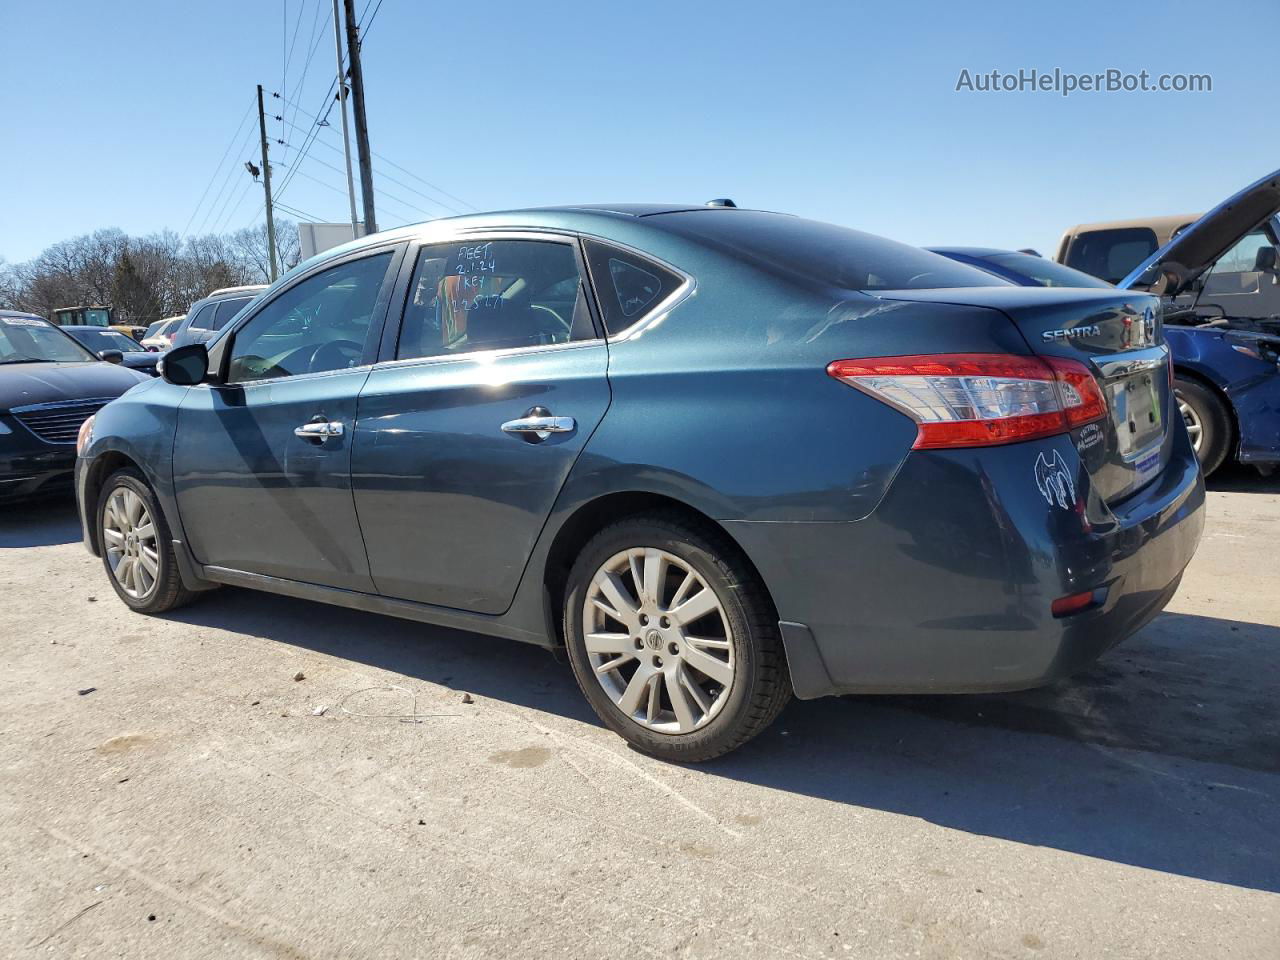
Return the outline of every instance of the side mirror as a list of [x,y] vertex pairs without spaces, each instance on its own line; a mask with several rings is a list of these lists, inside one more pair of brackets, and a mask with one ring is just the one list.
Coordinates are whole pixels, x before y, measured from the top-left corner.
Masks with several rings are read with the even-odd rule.
[[1280,271],[1277,262],[1277,249],[1273,246],[1268,245],[1257,248],[1253,272],[1258,272],[1275,274]]
[[157,364],[163,379],[176,385],[189,386],[203,382],[208,374],[209,358],[205,345],[200,343],[186,345],[169,350]]
[[122,364],[124,357],[123,352],[119,350],[107,349],[99,352],[98,357],[100,360],[114,364]]

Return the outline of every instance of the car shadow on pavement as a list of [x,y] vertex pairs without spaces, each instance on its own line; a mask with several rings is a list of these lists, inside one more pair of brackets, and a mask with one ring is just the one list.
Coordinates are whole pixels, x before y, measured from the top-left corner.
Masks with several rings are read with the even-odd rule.
[[907,814],[954,829],[1242,887],[1280,893],[1280,712],[1274,705],[1274,678],[1280,675],[1280,628],[1167,612],[1141,633],[1072,680],[1038,690],[1002,695],[843,698],[794,703],[784,716],[781,730],[710,766],[719,775],[844,803]]
[[67,496],[0,505],[0,549],[59,545],[79,541],[81,537],[81,530],[75,503]]
[[[1168,612],[1074,680],[1040,690],[1003,695],[833,698],[793,703],[766,733],[728,756],[691,770],[847,805],[910,815],[954,829],[1191,877],[1280,893],[1280,713],[1274,706],[1275,677],[1280,676],[1280,628]],[[226,589],[170,616],[187,622],[265,637],[475,694],[597,725],[566,666],[534,646],[247,591]]]
[[1216,471],[1206,481],[1207,489],[1211,491],[1275,494],[1280,494],[1280,470],[1273,471],[1270,476],[1265,476],[1255,467],[1237,463],[1226,463]]

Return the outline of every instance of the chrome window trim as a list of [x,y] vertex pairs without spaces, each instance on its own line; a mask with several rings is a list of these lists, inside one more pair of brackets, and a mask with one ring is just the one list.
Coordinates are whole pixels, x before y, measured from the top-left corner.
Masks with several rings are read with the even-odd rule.
[[262,378],[231,383],[206,383],[192,384],[191,388],[201,387],[219,389],[238,389],[267,384],[278,384],[284,382],[294,382],[301,379],[312,379],[356,372],[362,370],[369,370],[376,364],[362,364],[358,366],[320,371],[313,371],[270,378]]
[[486,365],[492,362],[512,356],[548,352],[556,352],[571,349],[605,345],[605,339],[596,337],[589,340],[579,340],[556,344],[547,344],[489,350],[480,350],[454,354],[440,354],[422,357],[397,358],[380,361],[372,365],[373,370],[408,367],[418,365],[433,365],[466,361],[480,362]]

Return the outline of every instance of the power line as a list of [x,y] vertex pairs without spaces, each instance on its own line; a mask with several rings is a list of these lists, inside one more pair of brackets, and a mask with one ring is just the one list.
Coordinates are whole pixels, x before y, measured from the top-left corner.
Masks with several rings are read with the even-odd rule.
[[[362,12],[360,28],[363,31],[367,31],[372,25],[382,5],[382,0],[378,0],[372,14],[369,18],[367,25],[364,22],[364,17]],[[366,3],[365,11],[368,12],[368,3]]]
[[[313,120],[312,127],[308,132],[301,147],[295,147],[296,157],[293,166],[287,171],[279,186],[272,194],[277,200],[291,184],[298,171],[297,166],[300,161],[307,156],[318,135],[320,128],[327,124],[327,119],[335,101],[334,96],[337,85],[336,74],[326,92],[320,116],[301,111]],[[287,105],[293,105],[295,120],[300,108],[296,99],[305,76],[305,67],[304,75],[295,89],[293,99],[281,93],[273,93],[273,97],[279,98]],[[308,58],[308,66],[324,36],[324,27],[314,36],[314,43]],[[369,12],[373,0],[368,0],[360,18],[360,28],[367,31],[365,14]],[[329,23],[332,15],[327,13],[325,19],[325,28]],[[317,16],[320,6],[324,5],[322,0],[317,0]],[[375,7],[373,17],[378,12]],[[372,24],[372,16],[367,23]]]
[[[216,196],[199,225],[194,232],[198,234],[203,232],[206,225],[212,216],[215,223],[221,220],[226,209],[226,205],[234,191],[227,193],[228,188],[236,171],[242,168],[237,163],[233,162],[226,174]],[[233,154],[236,155],[243,154],[253,134],[253,130],[251,126]],[[225,193],[229,199],[219,207],[219,203]]]
[[[331,11],[326,9],[324,23],[318,33],[316,29],[320,7],[328,7],[322,0],[317,0],[316,16],[313,20],[312,43],[303,74],[294,90],[291,98],[282,93],[273,93],[273,96],[294,105],[294,120],[296,121],[299,110],[296,100],[299,95],[307,70],[317,51],[332,17]],[[330,83],[325,99],[325,114],[326,119],[332,106],[332,98],[336,90],[337,80],[336,75]],[[365,17],[373,0],[367,0],[365,8],[360,17],[359,28],[365,30]],[[281,193],[287,184],[287,178],[280,188]],[[304,144],[303,150],[309,149],[309,144]],[[371,17],[368,25],[372,24]]]
[[[394,168],[417,180],[433,190],[475,211],[479,208],[467,201],[426,180],[412,171],[401,166],[377,151],[371,151],[375,157]],[[419,194],[456,214],[464,214],[464,212],[449,204],[425,194]],[[295,115],[300,112],[313,120],[313,126],[321,126],[325,125],[320,119],[304,110],[297,104],[292,104],[295,108]]]
[[[434,218],[433,214],[379,188],[375,188],[375,192],[380,196],[409,210],[424,214],[429,218]],[[333,165],[326,162],[315,156],[309,156],[308,159],[342,175],[344,171]],[[296,174],[322,183],[332,189],[337,190],[345,196],[346,192],[308,175],[303,171],[296,169],[298,161],[295,160],[294,168]]]
[[212,229],[212,233],[221,233],[226,227],[236,212],[243,204],[244,200],[255,181],[251,179],[246,179],[238,194],[233,190],[232,194],[235,198],[234,203],[230,203],[226,209],[225,214],[221,214]]
[[[330,15],[326,4],[321,0],[317,0],[307,44],[309,51],[307,58],[303,64],[301,76],[294,88],[294,97],[298,95],[304,85],[311,64],[318,49],[319,39],[323,37],[323,31],[317,34],[320,13],[323,8],[326,14],[326,26]],[[297,119],[295,110],[293,120]]]
[[[387,180],[412,192],[438,207],[442,207],[455,213],[462,213],[457,210],[401,181],[394,178],[382,171],[377,171],[380,179]],[[415,209],[429,216],[434,217],[438,215],[401,199],[399,202],[411,209]],[[317,137],[315,141],[333,152],[341,153],[342,151],[330,143]],[[397,199],[394,195],[387,194],[379,188],[375,188],[375,192],[390,197],[393,201]],[[302,128],[289,124],[294,129],[301,132]],[[317,158],[310,157],[318,162],[324,163]]]
[[187,222],[181,235],[185,237],[191,225],[208,195],[209,191],[221,170],[222,166],[245,125],[252,113],[253,103],[251,102],[217,164],[204,189],[197,204]]
[[275,205],[286,212],[311,222],[326,222],[323,218],[298,209],[286,204],[283,204],[278,201],[273,201]]

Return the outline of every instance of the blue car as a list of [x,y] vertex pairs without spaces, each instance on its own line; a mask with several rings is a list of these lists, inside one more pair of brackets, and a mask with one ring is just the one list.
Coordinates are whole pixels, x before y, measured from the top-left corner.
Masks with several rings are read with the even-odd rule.
[[[1164,336],[1174,358],[1174,385],[1179,408],[1206,476],[1213,472],[1229,457],[1270,474],[1280,460],[1280,316],[1258,316],[1251,303],[1240,297],[1241,316],[1230,312],[1231,299],[1218,295],[1208,302],[1198,294],[1216,281],[1219,291],[1227,276],[1217,265],[1238,260],[1237,249],[1247,247],[1249,266],[1260,265],[1261,283],[1268,286],[1277,284],[1276,247],[1259,248],[1259,237],[1267,237],[1276,212],[1278,171],[1250,186],[1192,224],[1119,284],[1121,288],[1139,288],[1154,264],[1170,263],[1178,269],[1177,287],[1164,289]],[[977,247],[933,247],[929,250],[1016,284],[1029,287],[1115,289],[1114,285],[1086,273],[1027,252]]]
[[158,615],[226,583],[565,649],[583,693],[604,723],[638,749],[667,760],[701,761],[735,748],[766,727],[790,699],[848,693],[996,691],[1033,687],[1073,673],[1151,620],[1171,598],[1201,536],[1205,488],[1173,398],[1156,296],[1123,290],[1028,290],[922,250],[837,226],[719,205],[616,205],[475,214],[374,235],[321,254],[283,276],[208,341],[169,350],[160,377],[107,406],[81,431],[76,476],[84,538],[124,605]]

